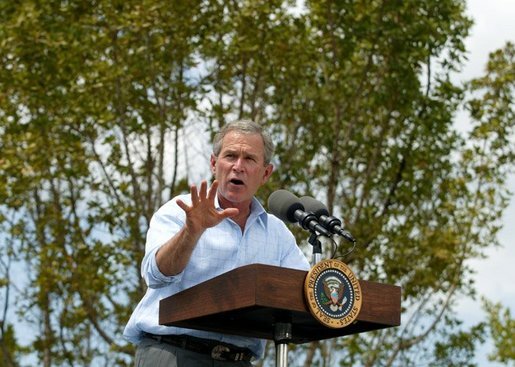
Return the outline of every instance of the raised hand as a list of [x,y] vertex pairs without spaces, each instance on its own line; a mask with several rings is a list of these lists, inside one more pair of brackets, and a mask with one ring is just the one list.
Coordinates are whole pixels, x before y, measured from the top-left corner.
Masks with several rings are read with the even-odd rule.
[[190,189],[191,195],[191,206],[187,205],[181,199],[177,200],[177,203],[181,209],[183,209],[186,214],[186,226],[191,232],[196,233],[202,232],[206,229],[215,226],[226,218],[238,215],[239,211],[237,208],[229,208],[221,210],[216,209],[214,202],[219,182],[215,180],[209,189],[207,189],[207,183],[205,180],[200,183],[200,190],[193,184]]
[[218,182],[214,181],[208,191],[206,181],[202,181],[198,192],[196,185],[191,185],[191,205],[187,205],[181,200],[177,200],[177,204],[186,214],[186,222],[182,229],[157,250],[156,257],[157,264],[161,272],[166,275],[174,275],[183,271],[186,266],[199,239],[205,230],[216,225],[226,218],[238,215],[239,211],[237,208],[229,208],[222,210],[216,210],[214,203],[218,186]]

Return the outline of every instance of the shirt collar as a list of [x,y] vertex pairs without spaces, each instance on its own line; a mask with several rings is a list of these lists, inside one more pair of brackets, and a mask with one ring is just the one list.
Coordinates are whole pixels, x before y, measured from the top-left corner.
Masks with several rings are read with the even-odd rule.
[[[246,223],[250,223],[256,219],[265,229],[267,226],[268,218],[267,213],[262,205],[256,197],[252,197],[251,210],[248,218]],[[215,206],[217,210],[222,210],[222,209],[219,203],[219,198],[217,192],[215,199]]]

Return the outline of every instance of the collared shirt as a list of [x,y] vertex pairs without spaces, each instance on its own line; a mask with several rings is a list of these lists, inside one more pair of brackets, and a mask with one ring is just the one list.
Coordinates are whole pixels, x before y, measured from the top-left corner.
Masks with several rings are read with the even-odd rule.
[[[146,293],[134,311],[124,331],[124,338],[136,344],[143,338],[144,333],[174,335],[183,334],[220,341],[248,348],[258,357],[263,355],[265,342],[259,339],[229,335],[211,332],[159,325],[158,318],[160,300],[229,271],[245,265],[257,263],[304,270],[309,270],[309,263],[297,245],[294,237],[281,220],[267,213],[257,199],[253,198],[250,213],[243,232],[238,224],[231,219],[225,219],[215,227],[209,228],[202,234],[185,269],[179,274],[172,276],[166,276],[160,272],[156,262],[156,251],[180,230],[185,222],[185,213],[176,203],[178,197],[190,206],[191,202],[190,195],[181,195],[162,206],[152,217],[147,235],[145,254],[141,267],[141,273],[148,287]],[[214,205],[219,208],[218,197]]]

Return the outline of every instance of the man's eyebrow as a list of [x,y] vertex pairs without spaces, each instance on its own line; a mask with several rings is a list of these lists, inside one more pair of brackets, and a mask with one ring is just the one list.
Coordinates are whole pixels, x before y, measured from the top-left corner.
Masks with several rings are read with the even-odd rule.
[[[228,148],[227,148],[222,151],[223,154],[232,153],[240,154],[241,150],[240,149]],[[242,154],[245,156],[254,157],[258,157],[259,155],[259,153],[254,152],[244,151]]]
[[222,151],[223,154],[231,153],[235,153],[238,151],[235,149],[231,148],[227,148],[223,150]]

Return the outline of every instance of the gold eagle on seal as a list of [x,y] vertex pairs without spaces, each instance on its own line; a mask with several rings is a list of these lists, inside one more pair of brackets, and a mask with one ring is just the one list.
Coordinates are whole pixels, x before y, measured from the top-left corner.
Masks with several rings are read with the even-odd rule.
[[344,286],[336,277],[331,277],[323,281],[323,286],[324,292],[328,300],[323,304],[328,307],[334,312],[342,310],[343,306],[347,301],[347,297],[344,297]]

